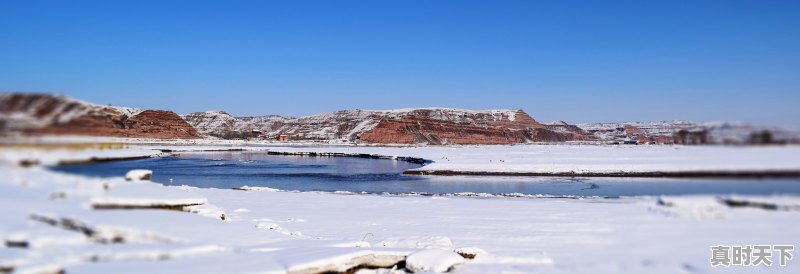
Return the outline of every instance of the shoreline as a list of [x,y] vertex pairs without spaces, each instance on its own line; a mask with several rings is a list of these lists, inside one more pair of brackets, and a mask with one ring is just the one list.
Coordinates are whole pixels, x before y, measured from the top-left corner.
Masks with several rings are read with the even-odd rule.
[[[377,147],[345,146],[220,146],[211,144],[187,146],[179,144],[165,145],[140,145],[130,144],[120,149],[73,152],[63,151],[70,157],[60,157],[55,161],[48,161],[46,155],[50,153],[45,150],[18,159],[17,164],[23,166],[40,165],[77,165],[117,161],[138,160],[156,157],[165,153],[203,152],[254,152],[272,155],[320,157],[348,157],[402,161],[422,165],[420,167],[403,171],[403,175],[458,176],[560,177],[615,178],[779,178],[800,178],[800,166],[776,159],[765,166],[763,161],[745,160],[730,166],[716,164],[714,160],[728,160],[733,157],[714,157],[706,161],[694,161],[700,165],[689,163],[675,163],[667,162],[663,165],[636,166],[631,164],[646,158],[679,153],[685,150],[716,150],[741,154],[745,148],[689,147],[676,147],[672,148],[631,146],[626,147],[566,146],[507,146],[491,147],[503,150],[514,150],[521,149],[533,152],[530,156],[514,160],[502,153],[487,154],[482,151],[488,147]],[[559,157],[541,157],[547,155],[542,153],[570,153],[565,159],[577,155],[592,160],[561,165]],[[579,155],[585,151],[595,151],[615,153],[634,159],[616,165],[606,164],[617,160],[614,155]],[[750,151],[777,151],[771,148],[751,148]],[[798,158],[784,153],[777,155],[790,158]],[[768,153],[761,160],[769,159],[772,155]],[[786,150],[798,150],[798,147],[787,147]],[[136,150],[143,151],[138,153],[125,153]],[[499,161],[486,163],[486,159]],[[646,154],[655,152],[659,154]],[[439,158],[443,160],[432,161]]]
[[458,176],[517,176],[522,177],[526,176],[535,177],[582,177],[605,178],[800,178],[800,170],[772,171],[692,171],[636,172],[607,172],[609,173],[597,172],[580,173],[570,172],[506,172],[472,171],[440,170],[420,170],[412,169],[402,172],[406,175]]
[[[707,170],[685,171],[641,171],[621,172],[617,171],[605,172],[531,172],[499,171],[475,171],[441,170],[410,169],[405,171],[401,174],[408,175],[455,176],[476,176],[549,177],[583,177],[606,178],[765,178],[800,178],[800,170]],[[267,155],[298,156],[321,157],[346,157],[396,160],[419,164],[424,166],[437,163],[428,159],[416,157],[383,155],[379,154],[359,153],[302,151],[295,152],[266,150]]]
[[60,161],[56,164],[57,166],[80,165],[108,162],[125,161],[129,161],[145,159],[153,158],[154,156],[149,155],[147,156],[143,156],[121,157],[103,157],[101,158],[95,157],[87,159],[69,160],[64,160]]

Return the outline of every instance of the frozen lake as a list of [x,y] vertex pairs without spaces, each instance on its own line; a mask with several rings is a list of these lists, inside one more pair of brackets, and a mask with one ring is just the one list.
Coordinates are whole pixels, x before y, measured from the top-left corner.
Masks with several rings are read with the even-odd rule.
[[152,181],[170,185],[186,185],[207,188],[232,188],[244,186],[267,187],[284,190],[315,191],[342,191],[376,193],[416,193],[439,194],[472,192],[477,193],[501,194],[520,193],[525,194],[595,196],[615,197],[620,196],[655,195],[716,194],[800,194],[800,179],[685,179],[641,178],[593,178],[438,176],[402,175],[402,171],[420,166],[418,164],[391,160],[348,157],[320,157],[268,155],[262,152],[207,152],[203,153],[182,153],[169,157],[52,167],[53,170],[96,177],[122,176],[130,169],[149,169],[154,171]]

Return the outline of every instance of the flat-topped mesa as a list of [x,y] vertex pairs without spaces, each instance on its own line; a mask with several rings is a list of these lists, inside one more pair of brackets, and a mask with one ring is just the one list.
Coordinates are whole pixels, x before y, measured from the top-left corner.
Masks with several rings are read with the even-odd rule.
[[359,138],[361,142],[387,144],[430,144],[434,145],[455,144],[510,144],[536,142],[559,142],[575,140],[585,140],[585,136],[553,132],[535,120],[522,110],[509,111],[505,110],[471,111],[444,109],[423,109],[410,111],[403,115],[389,116],[384,116],[375,127],[361,134]]
[[0,133],[5,134],[42,135],[79,135],[115,137],[172,139],[176,138],[187,139],[201,137],[195,129],[174,112],[161,110],[148,110],[123,107],[103,106],[83,102],[62,96],[43,94],[0,94]]
[[519,128],[539,128],[544,127],[522,110],[510,110],[506,109],[494,110],[474,110],[443,108],[420,108],[416,109],[408,109],[377,111],[371,111],[381,119],[400,120],[411,117],[415,118],[435,120],[460,124],[466,124],[484,126],[495,126]]
[[217,131],[223,132],[235,130],[235,124],[237,119],[226,112],[222,111],[209,111],[205,112],[196,112],[181,116],[184,120],[195,128],[199,132],[203,134],[207,134]]
[[125,131],[120,135],[132,137],[161,138],[199,138],[198,132],[190,125],[178,115],[175,112],[162,110],[145,110],[140,113],[125,120]]
[[436,145],[459,144],[510,144],[536,142],[559,142],[575,140],[586,140],[588,136],[579,131],[556,130],[535,120],[523,110],[472,110],[445,108],[417,108],[386,110],[345,110],[296,118],[279,116],[235,117],[224,111],[196,112],[181,116],[169,111],[95,105],[61,96],[42,94],[0,94],[0,134],[16,133],[31,135],[53,134],[145,138],[198,138],[202,135],[228,139],[273,138],[285,135],[282,139],[306,141],[341,142],[381,144],[427,144]]
[[50,125],[44,127],[27,130],[26,134],[37,135],[80,135],[114,137],[141,138],[168,139],[191,139],[201,137],[195,129],[174,112],[161,110],[143,110],[130,118],[113,108],[101,108],[103,109],[92,110],[86,114],[64,123]]
[[291,140],[339,141],[379,144],[430,144],[434,145],[453,144],[511,144],[543,141],[548,142],[557,142],[575,140],[585,140],[586,136],[571,132],[562,133],[554,132],[536,121],[523,110],[472,110],[445,108],[410,108],[390,110],[344,110],[296,118],[276,116],[248,117],[233,117],[223,112],[214,111],[193,113],[183,117],[202,134],[223,138],[251,138],[258,134],[263,138],[274,138],[280,135],[285,135]]

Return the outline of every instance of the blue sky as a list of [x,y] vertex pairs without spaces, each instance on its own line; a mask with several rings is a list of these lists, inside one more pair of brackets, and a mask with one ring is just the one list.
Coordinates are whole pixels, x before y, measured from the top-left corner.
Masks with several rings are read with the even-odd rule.
[[60,93],[91,102],[173,110],[180,113],[223,108],[236,115],[280,114],[304,115],[350,108],[373,109],[440,106],[478,109],[501,108],[523,108],[539,121],[564,120],[571,122],[683,119],[700,121],[739,120],[800,128],[800,1],[717,1],[273,1],[0,1],[0,91],[49,92]]

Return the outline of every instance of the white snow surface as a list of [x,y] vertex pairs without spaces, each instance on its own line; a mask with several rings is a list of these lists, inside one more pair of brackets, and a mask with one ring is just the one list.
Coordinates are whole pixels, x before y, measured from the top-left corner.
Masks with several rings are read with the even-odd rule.
[[[726,207],[711,196],[645,197],[614,199],[552,199],[436,197],[361,195],[308,192],[252,191],[163,186],[152,182],[126,182],[124,178],[98,179],[56,173],[41,167],[24,168],[5,160],[0,163],[0,236],[7,242],[28,242],[28,248],[0,247],[0,265],[15,267],[15,273],[31,273],[38,270],[64,270],[69,273],[288,273],[329,270],[338,272],[360,263],[390,264],[409,255],[469,250],[480,255],[454,267],[454,273],[684,273],[721,271],[709,266],[710,245],[795,244],[800,235],[800,219],[796,210],[769,210]],[[610,153],[606,147],[581,147],[497,146],[492,147],[418,148],[351,148],[271,148],[283,150],[351,151],[432,158],[439,164],[445,157],[471,168],[471,157],[503,157],[520,166],[529,166],[528,158],[544,155],[551,158],[572,157],[580,162],[579,155]],[[125,202],[135,201],[138,205],[157,204],[161,201],[206,202],[186,212],[163,210],[93,210],[90,202],[99,200]],[[739,152],[682,147],[675,150],[656,148],[613,148],[624,150],[644,150],[664,158],[680,157],[683,148],[694,154],[716,152],[731,156]],[[722,269],[727,273],[797,273],[800,267],[795,260],[786,267],[734,267]],[[141,153],[147,148],[136,147],[124,150],[83,152],[83,157],[107,158]],[[751,199],[762,203],[774,200],[783,205],[797,205],[800,198],[793,196],[737,196],[736,199]],[[428,266],[452,265],[456,257],[421,256]],[[62,152],[50,153],[32,154],[52,162],[60,161],[59,157],[79,158]],[[796,160],[784,154],[797,150],[789,147],[786,153],[763,148],[778,159]]]
[[[128,107],[120,106],[111,106],[110,108],[117,110],[120,114],[130,118],[135,116],[145,111],[145,109],[139,108]],[[104,106],[98,105],[93,105],[96,107],[102,107]]]
[[427,249],[429,250],[418,251],[409,255],[406,260],[406,268],[415,273],[427,273],[431,272],[436,273],[441,273],[446,272],[453,267],[464,262],[464,258],[452,251],[435,249]]
[[297,152],[320,152],[361,153],[403,157],[419,157],[435,162],[417,169],[428,171],[449,171],[529,173],[577,173],[655,172],[660,171],[672,172],[685,171],[763,171],[800,170],[800,146],[752,147],[708,146],[626,146],[612,145],[608,146],[592,145],[518,145],[512,146],[417,147],[372,147],[366,146],[312,147],[271,147],[270,151]]
[[83,162],[95,160],[104,160],[124,158],[151,157],[155,157],[161,154],[160,152],[155,150],[142,148],[115,150],[103,150],[97,149],[81,150],[59,149],[48,150],[30,149],[15,149],[0,149],[0,164],[10,164],[15,165],[23,161],[30,161],[37,162],[42,165],[55,165],[66,162]]

